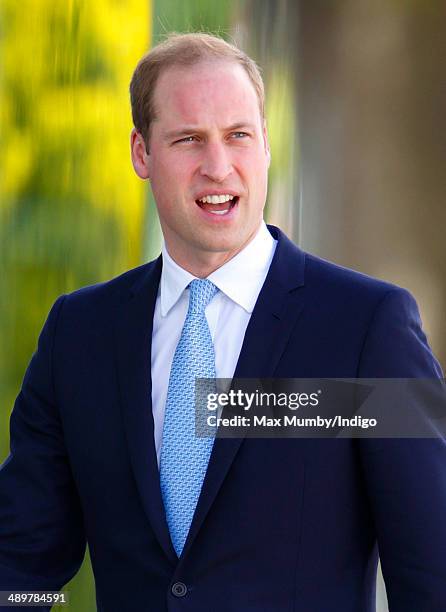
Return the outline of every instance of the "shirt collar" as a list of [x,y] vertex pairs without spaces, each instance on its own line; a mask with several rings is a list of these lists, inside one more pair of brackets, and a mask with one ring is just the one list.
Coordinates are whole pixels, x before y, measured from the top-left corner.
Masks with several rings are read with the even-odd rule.
[[[249,313],[253,311],[258,295],[268,272],[271,261],[273,257],[277,241],[273,239],[263,221],[254,239],[241,251],[222,266],[210,274],[208,278],[228,297]],[[196,278],[177,264],[170,256],[164,243],[162,249],[163,264],[160,285],[161,313],[164,318],[176,303],[190,282]]]

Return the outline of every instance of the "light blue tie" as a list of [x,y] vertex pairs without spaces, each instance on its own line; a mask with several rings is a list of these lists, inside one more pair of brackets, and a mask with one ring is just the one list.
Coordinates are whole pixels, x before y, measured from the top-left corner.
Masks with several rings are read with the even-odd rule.
[[172,542],[178,556],[181,555],[193,517],[213,446],[214,438],[197,438],[195,434],[195,378],[215,378],[215,360],[214,349],[205,313],[205,309],[219,289],[209,280],[192,280],[189,286],[190,291],[188,311],[172,363],[167,394],[160,463],[160,475],[161,491]]

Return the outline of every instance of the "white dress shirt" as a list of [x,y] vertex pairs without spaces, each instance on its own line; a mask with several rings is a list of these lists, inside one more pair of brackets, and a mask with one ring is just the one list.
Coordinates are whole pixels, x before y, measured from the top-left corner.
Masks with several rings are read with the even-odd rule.
[[[220,290],[207,306],[205,312],[214,346],[217,378],[228,378],[232,379],[243,342],[245,332],[260,291],[267,275],[275,251],[276,243],[263,221],[259,230],[253,240],[238,254],[212,273],[208,277]],[[196,278],[174,262],[163,245],[162,253],[163,263],[161,278],[155,308],[153,324],[151,365],[152,385],[152,408],[153,412],[155,445],[159,466],[160,458],[165,407],[170,371],[176,347],[178,343],[187,313],[189,300],[189,283]]]

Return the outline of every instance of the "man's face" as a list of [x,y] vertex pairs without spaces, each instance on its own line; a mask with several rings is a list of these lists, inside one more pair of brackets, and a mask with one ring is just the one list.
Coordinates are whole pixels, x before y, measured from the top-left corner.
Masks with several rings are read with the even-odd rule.
[[[235,62],[203,62],[191,67],[172,67],[162,74],[157,83],[154,97],[156,118],[151,127],[149,154],[144,154],[144,162],[147,173],[143,178],[150,178],[164,236],[169,253],[181,265],[188,267],[195,262],[214,261],[220,266],[244,247],[255,235],[260,225],[266,197],[269,154],[264,123],[261,117],[258,99],[254,88],[244,69]],[[227,202],[223,196],[231,196]]]

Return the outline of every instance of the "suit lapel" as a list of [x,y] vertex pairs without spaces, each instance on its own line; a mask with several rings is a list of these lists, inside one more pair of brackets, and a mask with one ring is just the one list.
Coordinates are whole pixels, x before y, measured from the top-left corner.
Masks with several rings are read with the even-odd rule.
[[[274,257],[264,284],[260,293],[247,328],[243,344],[235,372],[234,378],[265,378],[272,377],[292,331],[303,307],[303,293],[300,289],[304,283],[304,275],[305,255],[277,228],[269,225],[269,230],[278,241]],[[218,492],[244,438],[216,438],[205,479],[194,517],[181,558],[186,556]]]
[[135,285],[118,308],[115,327],[115,336],[118,373],[123,417],[132,467],[143,505],[157,539],[169,559],[175,564],[177,558],[171,542],[161,495],[158,469],[154,439],[154,427],[151,396],[152,385],[151,378],[151,347],[153,318],[162,265],[161,258],[148,265],[146,274],[141,282]]

